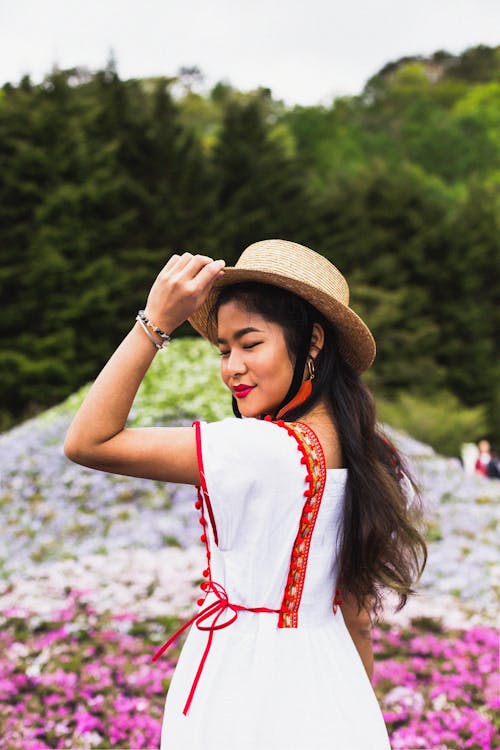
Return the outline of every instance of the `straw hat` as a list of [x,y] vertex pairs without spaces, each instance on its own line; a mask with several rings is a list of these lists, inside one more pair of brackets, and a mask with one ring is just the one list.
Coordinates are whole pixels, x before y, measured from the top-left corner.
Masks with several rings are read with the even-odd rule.
[[210,314],[222,287],[236,283],[253,281],[265,283],[284,288],[303,298],[316,308],[332,323],[339,333],[339,349],[344,358],[355,371],[361,373],[370,367],[375,357],[376,351],[375,341],[368,327],[349,306],[349,288],[345,279],[336,267],[322,256],[305,246],[285,240],[274,239],[256,242],[245,249],[234,267],[226,267],[224,275],[215,282],[206,300],[189,319],[193,328],[215,344],[217,333],[215,322]]

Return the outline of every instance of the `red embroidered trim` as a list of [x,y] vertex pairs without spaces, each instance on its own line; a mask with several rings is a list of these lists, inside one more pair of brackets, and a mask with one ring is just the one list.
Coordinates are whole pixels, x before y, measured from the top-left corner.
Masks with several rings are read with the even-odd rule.
[[[298,624],[298,613],[302,596],[312,535],[318,514],[326,482],[326,463],[321,445],[315,433],[309,426],[299,422],[288,424],[280,420],[275,423],[283,428],[296,440],[299,450],[302,454],[301,463],[305,465],[307,473],[306,477],[309,487],[304,493],[306,500],[303,508],[298,531],[292,551],[291,561],[278,621],[278,628],[296,628]],[[272,419],[266,417],[267,422]]]
[[198,490],[200,494],[200,488],[202,493],[202,498],[205,501],[211,524],[214,535],[215,544],[218,545],[218,536],[212,507],[207,488],[204,469],[201,445],[201,430],[199,421],[192,422],[196,432],[196,443],[197,457],[201,484]]

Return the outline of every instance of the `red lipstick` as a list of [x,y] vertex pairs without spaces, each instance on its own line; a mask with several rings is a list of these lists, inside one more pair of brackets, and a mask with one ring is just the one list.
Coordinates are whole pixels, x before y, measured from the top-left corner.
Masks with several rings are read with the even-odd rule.
[[233,391],[236,398],[244,398],[252,391],[255,386],[252,386],[244,384],[241,384],[233,387]]

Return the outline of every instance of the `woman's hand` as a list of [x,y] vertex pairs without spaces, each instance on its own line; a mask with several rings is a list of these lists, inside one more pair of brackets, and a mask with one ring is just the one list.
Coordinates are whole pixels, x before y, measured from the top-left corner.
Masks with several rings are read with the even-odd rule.
[[185,253],[181,256],[173,255],[159,274],[154,283],[149,293],[146,306],[145,313],[149,320],[165,332],[170,333],[194,313],[197,308],[204,302],[212,285],[217,278],[223,274],[224,260],[215,261],[206,256]]

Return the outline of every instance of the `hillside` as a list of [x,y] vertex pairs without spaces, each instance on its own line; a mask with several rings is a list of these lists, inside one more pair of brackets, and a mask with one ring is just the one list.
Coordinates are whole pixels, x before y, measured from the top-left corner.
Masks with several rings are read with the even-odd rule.
[[[24,589],[21,579],[36,579],[42,574],[49,583],[54,575],[64,584],[65,570],[78,580],[79,565],[85,560],[84,569],[94,571],[84,587],[109,587],[114,568],[101,560],[127,560],[132,552],[144,590],[132,589],[138,607],[146,608],[149,596],[158,597],[158,591],[146,592],[167,559],[178,560],[183,549],[190,560],[199,556],[197,517],[192,511],[193,488],[93,471],[72,463],[62,453],[62,443],[70,421],[87,388],[83,389],[59,406],[0,436],[0,462],[3,468],[0,501],[0,520],[3,536],[0,575],[12,590],[7,601],[12,604]],[[446,618],[458,617],[461,610],[474,612],[474,621],[492,621],[500,582],[498,523],[499,481],[465,475],[457,460],[440,457],[429,447],[384,425],[386,431],[408,457],[421,486],[427,510],[429,561],[419,588],[434,612]],[[218,359],[205,341],[190,339],[174,341],[166,358],[157,357],[138,394],[129,418],[130,425],[186,424],[198,417],[209,421],[231,415],[230,404],[217,375]],[[41,582],[36,585],[40,602],[48,598]],[[420,610],[418,597],[410,609]],[[172,369],[167,359],[177,362]]]

